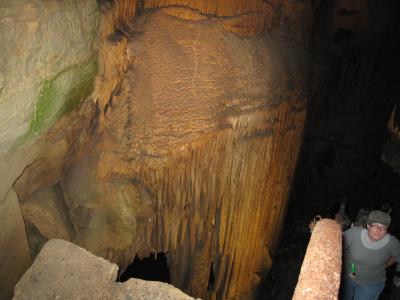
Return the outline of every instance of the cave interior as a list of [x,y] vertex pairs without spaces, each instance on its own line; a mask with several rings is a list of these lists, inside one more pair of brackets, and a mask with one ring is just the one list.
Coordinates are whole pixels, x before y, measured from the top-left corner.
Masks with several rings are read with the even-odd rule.
[[[98,24],[91,46],[97,62],[91,57],[84,59],[80,81],[65,98],[81,98],[80,103],[42,119],[55,105],[35,106],[34,119],[26,133],[0,154],[4,189],[14,191],[22,218],[26,243],[25,263],[3,264],[7,272],[15,270],[17,277],[3,283],[9,291],[49,239],[60,238],[71,241],[120,266],[118,281],[123,282],[134,277],[171,283],[192,296],[207,299],[291,299],[310,237],[308,224],[317,215],[332,219],[342,203],[346,203],[346,213],[353,222],[360,208],[375,209],[390,205],[392,220],[390,233],[400,238],[400,87],[398,83],[400,26],[397,16],[400,6],[397,0],[342,1],[277,1],[213,1],[158,1],[98,0],[92,1]],[[55,91],[68,76],[61,72],[41,85],[40,99],[53,100],[62,96]],[[7,74],[0,73],[0,96],[7,100]],[[11,238],[2,236],[1,253],[12,250],[5,241]],[[27,21],[34,23],[29,5],[24,7]],[[12,196],[2,188],[0,195],[6,203]],[[389,287],[380,299],[390,299]],[[9,11],[23,8],[4,5]],[[5,22],[14,15],[0,15]],[[7,261],[7,255],[1,254],[0,261]]]

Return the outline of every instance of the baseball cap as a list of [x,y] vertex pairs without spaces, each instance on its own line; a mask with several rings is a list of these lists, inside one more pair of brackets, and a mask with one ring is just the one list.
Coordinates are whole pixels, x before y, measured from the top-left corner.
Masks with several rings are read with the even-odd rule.
[[390,215],[382,211],[378,210],[373,210],[375,211],[371,211],[368,217],[368,224],[377,223],[384,225],[388,227],[389,226],[391,222],[391,218]]

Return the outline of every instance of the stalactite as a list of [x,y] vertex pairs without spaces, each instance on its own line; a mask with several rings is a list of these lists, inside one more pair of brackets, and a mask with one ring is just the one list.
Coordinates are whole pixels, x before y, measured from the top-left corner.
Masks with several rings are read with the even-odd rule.
[[[102,7],[102,11],[100,25],[100,29],[98,41],[99,55],[99,73],[96,78],[95,89],[91,97],[94,102],[98,102],[101,110],[104,113],[109,102],[122,80],[124,72],[134,63],[134,57],[127,47],[128,39],[126,36],[120,36],[120,40],[113,42],[110,41],[110,36],[118,31],[120,27],[131,22],[136,13],[137,0],[122,0],[120,1],[113,1],[110,7]],[[104,118],[101,115],[101,120]]]

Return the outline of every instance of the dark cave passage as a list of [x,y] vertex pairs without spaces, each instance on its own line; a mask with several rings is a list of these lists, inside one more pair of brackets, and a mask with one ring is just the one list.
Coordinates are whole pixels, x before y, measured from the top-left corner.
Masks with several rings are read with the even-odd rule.
[[[392,222],[388,232],[396,237],[400,238],[400,180],[398,164],[398,143],[399,138],[398,129],[400,123],[396,117],[399,98],[399,89],[396,80],[399,67],[398,52],[399,47],[396,37],[399,32],[399,23],[393,12],[398,11],[398,1],[370,1],[357,4],[343,1],[322,1],[315,13],[311,46],[313,73],[313,89],[310,98],[302,148],[293,182],[288,210],[279,245],[274,257],[272,266],[261,284],[258,299],[288,300],[292,298],[310,237],[308,225],[317,214],[325,218],[333,218],[344,198],[346,202],[346,214],[353,223],[356,219],[358,210],[365,207],[369,210],[381,209],[385,204],[390,203]],[[387,270],[386,286],[379,299],[382,300],[391,299],[391,282],[395,269],[392,267]],[[393,118],[389,121],[391,112]]]
[[[330,205],[326,205],[324,198],[319,199],[312,196],[312,189],[317,188],[308,182],[299,169],[296,175],[287,216],[285,222],[279,245],[271,268],[264,279],[261,283],[257,299],[260,300],[288,300],[292,299],[307,248],[311,235],[308,226],[310,222],[316,215],[320,215],[324,218],[333,218],[339,207],[340,197]],[[360,204],[347,203],[347,212],[352,222],[356,222],[358,209],[365,208],[370,210],[381,209],[384,204],[391,200],[392,208],[392,222],[388,232],[398,238],[400,237],[400,226],[399,221],[400,207],[397,199],[400,199],[400,176],[389,168],[384,163],[380,162],[376,171],[376,178],[370,182],[366,191],[369,195],[364,197]],[[392,292],[392,279],[395,273],[395,265],[387,269],[387,279],[385,288],[378,300],[391,300]],[[358,197],[363,197],[360,193]]]
[[131,278],[137,278],[145,280],[154,281],[159,281],[167,283],[171,283],[170,277],[170,273],[167,258],[165,253],[159,252],[156,256],[153,252],[149,257],[146,257],[140,260],[136,255],[132,262],[125,271],[126,272],[122,273],[118,281],[124,282]]

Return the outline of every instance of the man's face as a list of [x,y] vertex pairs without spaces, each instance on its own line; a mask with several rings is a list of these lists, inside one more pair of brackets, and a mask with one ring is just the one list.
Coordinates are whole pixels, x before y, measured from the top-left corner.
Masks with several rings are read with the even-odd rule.
[[386,235],[387,231],[387,226],[384,225],[379,223],[373,223],[367,225],[368,230],[368,234],[369,238],[373,241],[377,241],[380,240]]

